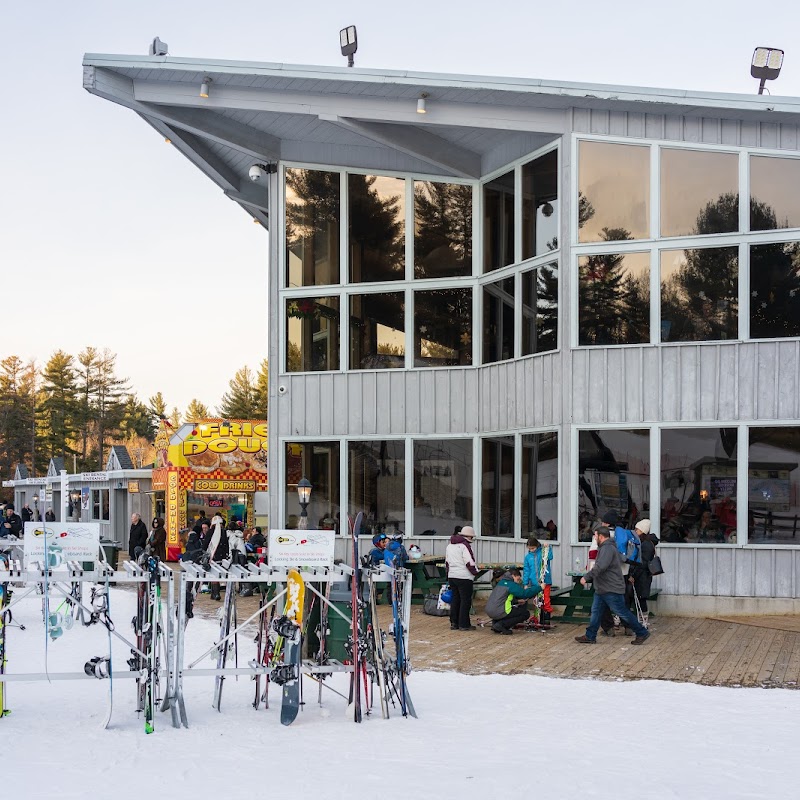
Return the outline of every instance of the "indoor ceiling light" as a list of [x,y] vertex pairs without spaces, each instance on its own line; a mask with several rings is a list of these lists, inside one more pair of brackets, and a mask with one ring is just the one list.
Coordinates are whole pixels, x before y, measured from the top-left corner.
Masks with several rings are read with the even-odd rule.
[[209,98],[209,87],[212,80],[209,76],[204,77],[204,78],[200,88],[200,98]]
[[763,94],[766,80],[775,80],[780,72],[785,51],[775,48],[761,47],[757,47],[754,52],[751,64],[751,76],[760,80],[758,93]]
[[423,91],[420,95],[417,101],[417,105],[416,112],[419,114],[423,114],[427,113],[426,104],[426,100],[429,96],[429,94]]

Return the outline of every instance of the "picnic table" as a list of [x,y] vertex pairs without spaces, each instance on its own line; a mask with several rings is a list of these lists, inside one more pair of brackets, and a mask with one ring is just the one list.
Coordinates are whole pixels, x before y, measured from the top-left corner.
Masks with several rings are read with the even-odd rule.
[[[427,594],[438,594],[440,587],[447,583],[446,565],[444,556],[429,555],[414,559],[409,559],[406,565],[412,576],[412,603],[422,603]],[[521,568],[522,564],[506,563],[477,563],[478,573],[475,577],[473,594],[482,589],[490,588],[488,581],[479,581],[482,577],[498,568]]]
[[[592,584],[582,585],[580,581],[585,572],[570,572],[566,573],[572,580],[572,586],[551,593],[551,605],[564,607],[560,615],[553,615],[552,620],[566,623],[585,624],[589,618],[594,598],[594,590]],[[648,601],[657,599],[660,590],[653,589],[648,597]]]

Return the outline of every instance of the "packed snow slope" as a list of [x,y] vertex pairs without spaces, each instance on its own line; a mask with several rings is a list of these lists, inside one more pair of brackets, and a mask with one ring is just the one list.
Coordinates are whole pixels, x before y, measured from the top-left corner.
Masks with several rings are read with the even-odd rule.
[[[412,673],[408,685],[420,718],[402,718],[396,708],[390,721],[381,719],[379,707],[360,726],[345,717],[345,700],[326,690],[322,707],[317,705],[317,687],[308,679],[304,685],[306,705],[291,728],[279,724],[279,694],[273,686],[270,710],[252,710],[253,682],[245,678],[225,680],[221,714],[211,710],[213,678],[195,677],[184,681],[190,729],[172,729],[169,714],[158,714],[155,733],[145,736],[143,720],[134,712],[134,681],[114,682],[114,713],[110,730],[102,730],[108,703],[108,683],[96,680],[7,684],[10,715],[0,720],[0,797],[21,800],[85,798],[123,800],[231,797],[406,798],[492,798],[518,794],[530,798],[756,798],[797,796],[795,731],[800,710],[800,692],[788,690],[732,689],[653,681],[629,682],[554,679],[534,676],[466,676],[455,673]],[[8,631],[8,672],[38,672],[44,670],[44,637],[40,599],[31,597],[20,602],[14,617],[28,629]],[[80,671],[88,658],[108,652],[105,629],[75,627],[48,647],[51,672]],[[187,664],[213,643],[218,627],[209,620],[193,619],[187,629]],[[111,609],[119,631],[127,636],[136,598],[131,592],[112,589]],[[241,665],[255,655],[251,635],[239,637]],[[114,646],[116,670],[127,669],[125,645]],[[346,692],[346,680],[340,676],[332,685]]]

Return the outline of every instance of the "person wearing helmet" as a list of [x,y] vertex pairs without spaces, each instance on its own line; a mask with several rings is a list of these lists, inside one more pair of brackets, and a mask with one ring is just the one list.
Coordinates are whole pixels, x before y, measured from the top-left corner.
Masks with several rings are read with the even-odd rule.
[[408,560],[408,555],[402,543],[402,534],[398,532],[393,535],[386,545],[384,553],[384,563],[393,568],[405,568]]
[[[384,563],[384,557],[386,548],[389,540],[385,533],[377,533],[372,538],[373,547],[369,554],[369,563],[372,568],[377,568]],[[376,584],[376,604],[380,604],[383,596],[389,597],[389,592],[388,585],[380,584]]]

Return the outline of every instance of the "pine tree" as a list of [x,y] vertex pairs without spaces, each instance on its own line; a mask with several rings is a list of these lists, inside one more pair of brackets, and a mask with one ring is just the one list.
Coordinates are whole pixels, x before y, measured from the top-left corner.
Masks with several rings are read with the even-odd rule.
[[0,361],[0,474],[3,478],[12,477],[14,467],[20,463],[30,463],[32,472],[35,466],[31,461],[34,443],[35,399],[35,365],[30,363],[26,366],[18,356],[10,356]]
[[268,362],[265,358],[261,363],[256,378],[256,410],[253,418],[266,420],[268,412]]
[[53,353],[42,371],[42,385],[38,407],[40,439],[37,449],[49,458],[58,457],[65,459],[76,452],[71,446],[77,435],[77,421],[78,409],[76,397],[77,393],[76,375],[73,356],[61,350]]
[[180,412],[177,407],[173,407],[172,411],[167,419],[171,426],[176,430],[181,424],[182,417]]
[[221,417],[231,419],[254,419],[258,413],[257,392],[255,377],[249,367],[245,366],[236,371],[235,377],[229,382],[229,391],[224,394],[217,410]]
[[208,407],[203,403],[194,397],[188,405],[185,414],[185,421],[195,423],[203,419],[207,419],[211,416]]

